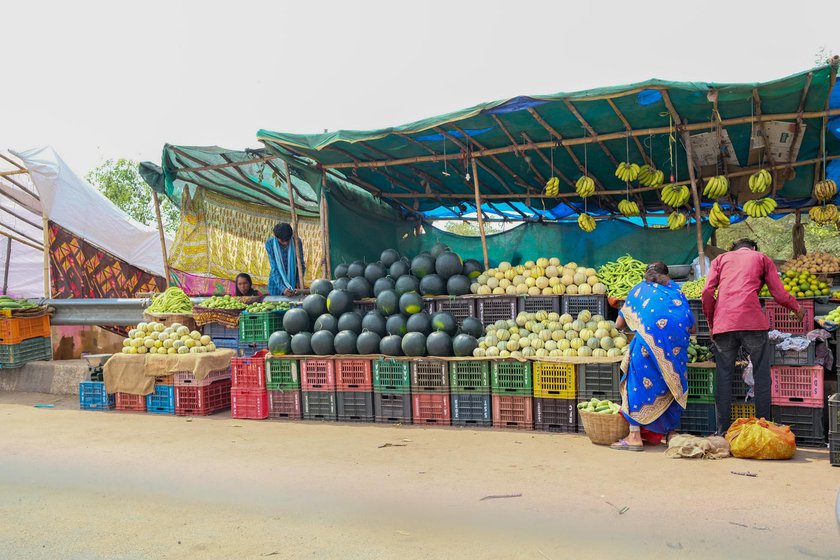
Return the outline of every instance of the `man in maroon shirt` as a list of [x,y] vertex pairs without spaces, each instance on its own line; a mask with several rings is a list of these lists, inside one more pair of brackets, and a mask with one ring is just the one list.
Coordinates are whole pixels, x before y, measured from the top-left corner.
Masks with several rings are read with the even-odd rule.
[[765,283],[776,302],[791,310],[801,319],[803,315],[800,305],[784,288],[775,265],[771,259],[758,251],[757,243],[748,239],[742,239],[734,244],[731,251],[716,258],[712,263],[702,295],[702,308],[710,326],[716,359],[716,399],[717,433],[724,434],[731,424],[732,379],[739,350],[743,347],[750,356],[753,368],[756,417],[772,420],[771,398],[770,353],[768,338],[769,325],[757,294]]

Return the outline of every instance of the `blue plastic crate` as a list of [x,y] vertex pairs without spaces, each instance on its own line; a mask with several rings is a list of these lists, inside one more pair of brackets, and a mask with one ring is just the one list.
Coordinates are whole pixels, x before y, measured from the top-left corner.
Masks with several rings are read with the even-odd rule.
[[79,401],[81,410],[104,410],[113,409],[115,405],[115,396],[107,394],[104,382],[94,381],[82,381],[79,385]]
[[230,349],[238,352],[240,344],[238,338],[213,338],[213,343],[217,349]]
[[268,346],[267,340],[266,342],[239,342],[238,347],[238,355],[241,357],[245,357],[254,355],[257,352],[261,350],[267,350]]
[[239,330],[237,326],[232,328],[216,323],[210,323],[205,325],[202,329],[202,334],[209,336],[214,340],[218,338],[223,339],[231,338],[237,340],[239,337]]
[[153,393],[146,396],[146,408],[148,413],[163,414],[175,414],[175,387],[171,385],[155,385]]

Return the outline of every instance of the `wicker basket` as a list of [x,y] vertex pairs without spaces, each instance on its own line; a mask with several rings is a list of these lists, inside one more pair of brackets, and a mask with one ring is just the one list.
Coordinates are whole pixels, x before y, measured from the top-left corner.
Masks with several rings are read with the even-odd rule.
[[157,322],[162,324],[166,327],[170,327],[171,325],[176,323],[184,326],[188,328],[192,331],[197,330],[197,326],[192,314],[176,313],[154,313],[144,312],[144,320],[147,322]]
[[602,414],[579,410],[578,411],[586,434],[594,444],[605,445],[610,445],[625,437],[629,434],[629,425],[624,417],[621,413],[615,414]]

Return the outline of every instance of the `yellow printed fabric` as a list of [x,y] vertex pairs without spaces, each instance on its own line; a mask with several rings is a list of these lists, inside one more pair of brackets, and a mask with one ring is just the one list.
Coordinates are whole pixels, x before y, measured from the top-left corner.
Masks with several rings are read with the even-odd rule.
[[731,426],[725,435],[726,440],[730,443],[731,453],[734,457],[754,459],[790,459],[796,451],[795,437],[788,426],[781,426],[765,420],[753,418],[739,418]]
[[[270,269],[264,242],[271,236],[274,225],[279,222],[291,222],[291,216],[274,208],[238,201],[197,187],[194,197],[190,197],[189,189],[185,189],[181,207],[182,217],[170,254],[170,264],[173,268],[193,274],[202,274],[233,281],[240,272],[249,272],[255,285],[267,285]],[[320,277],[323,252],[319,220],[298,218],[298,233],[303,243],[306,270],[305,284],[309,285],[314,278]]]

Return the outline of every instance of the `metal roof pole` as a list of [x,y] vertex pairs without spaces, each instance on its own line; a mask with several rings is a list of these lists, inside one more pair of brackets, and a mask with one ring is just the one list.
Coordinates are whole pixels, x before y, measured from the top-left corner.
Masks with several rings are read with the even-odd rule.
[[170,270],[168,262],[168,258],[160,209],[160,203],[156,192],[152,188],[152,197],[153,199],[159,236],[160,241],[164,266],[166,276],[165,281],[165,285],[168,289],[170,281]]
[[299,250],[302,245],[302,241],[299,237],[298,220],[295,198],[289,163],[284,160],[288,195],[290,204],[292,225],[293,229],[293,237],[291,241],[294,252],[298,274],[297,278],[301,289],[305,288],[304,279],[304,271]]
[[476,213],[479,229],[482,247],[485,270],[489,269],[489,261],[483,217],[481,207],[479,181],[477,173],[477,162],[475,157],[471,158],[472,171],[474,183],[474,192],[476,209]]

